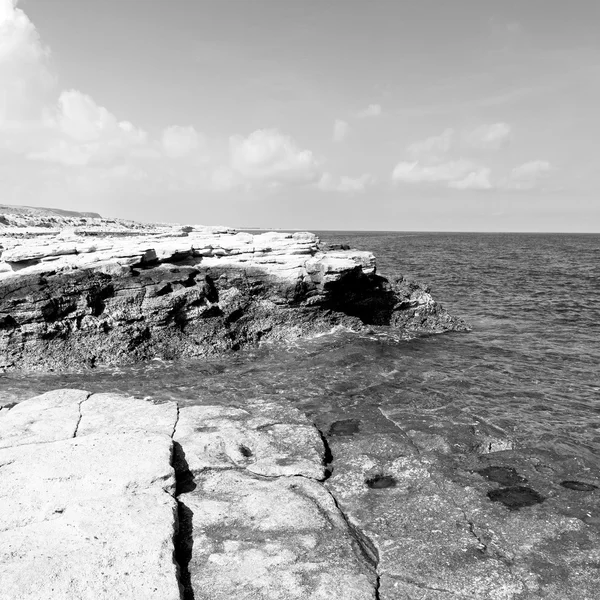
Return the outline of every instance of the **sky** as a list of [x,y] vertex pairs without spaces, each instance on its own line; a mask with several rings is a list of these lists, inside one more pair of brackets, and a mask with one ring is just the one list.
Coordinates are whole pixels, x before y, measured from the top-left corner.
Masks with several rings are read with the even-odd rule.
[[268,228],[427,231],[534,231],[600,232],[600,2],[593,0],[295,0],[0,0],[0,202],[98,212],[105,216],[142,220]]

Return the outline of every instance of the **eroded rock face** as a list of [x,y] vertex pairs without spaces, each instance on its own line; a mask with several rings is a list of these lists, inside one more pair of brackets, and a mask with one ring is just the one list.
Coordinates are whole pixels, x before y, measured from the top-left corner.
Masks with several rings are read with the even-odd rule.
[[390,325],[407,332],[438,332],[467,329],[465,324],[444,311],[423,286],[405,281],[392,283],[377,274],[372,253],[349,250],[322,250],[315,235],[307,233],[269,233],[254,235],[217,227],[150,225],[88,217],[6,215],[0,226],[0,369],[63,370],[124,363],[153,358],[197,357],[234,350],[267,339],[290,339],[326,331],[337,325],[357,329],[370,325]]

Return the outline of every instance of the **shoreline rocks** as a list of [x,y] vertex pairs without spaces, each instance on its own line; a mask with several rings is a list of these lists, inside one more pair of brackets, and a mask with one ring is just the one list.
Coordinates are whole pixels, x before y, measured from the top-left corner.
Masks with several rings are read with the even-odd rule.
[[[241,409],[205,405],[178,407],[174,402],[156,403],[107,393],[91,394],[82,390],[55,390],[0,411],[0,600],[50,599],[221,600],[244,596],[265,600],[407,600],[411,598],[506,600],[593,600],[599,588],[598,555],[600,532],[597,478],[572,481],[574,465],[568,460],[530,449],[483,452],[481,443],[453,444],[453,428],[431,434],[417,431],[410,417],[380,415],[388,427],[355,420],[329,424],[325,435],[303,414],[284,402],[252,400]],[[535,502],[521,496],[522,490],[534,490]],[[471,434],[484,438],[490,433],[483,430]]]
[[425,286],[404,280],[393,283],[377,274],[374,255],[359,250],[323,250],[316,235],[308,233],[266,233],[254,235],[220,227],[153,225],[86,216],[12,214],[5,208],[0,229],[0,370],[68,370],[129,363],[156,358],[173,359],[225,353],[266,340],[286,340],[326,332],[337,326],[358,330],[373,326],[389,326],[411,335],[469,330],[462,320],[448,314],[432,297]]

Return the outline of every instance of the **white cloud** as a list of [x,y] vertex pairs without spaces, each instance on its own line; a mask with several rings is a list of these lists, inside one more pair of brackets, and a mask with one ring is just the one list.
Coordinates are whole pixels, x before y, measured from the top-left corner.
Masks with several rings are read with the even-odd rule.
[[467,160],[461,159],[456,161],[450,161],[443,163],[432,165],[421,165],[419,161],[409,162],[399,162],[394,169],[392,175],[392,180],[396,182],[415,183],[421,183],[450,182],[459,180],[478,168],[477,165]]
[[22,174],[27,173],[29,188],[44,190],[62,190],[60,197],[83,190],[98,195],[109,192],[113,185],[147,185],[149,189],[167,189],[175,183],[189,189],[205,189],[211,185],[209,174],[198,167],[198,158],[205,158],[205,140],[193,127],[167,127],[159,139],[151,140],[146,132],[128,121],[119,119],[107,108],[99,104],[90,96],[77,90],[58,90],[48,62],[50,51],[42,43],[34,25],[23,11],[17,7],[17,0],[0,0],[0,149],[10,152],[7,159]]
[[35,27],[22,10],[16,7],[16,0],[0,0],[0,127],[9,123],[33,120],[40,117],[44,101],[55,82],[47,66],[49,50],[43,46]]
[[333,142],[342,142],[346,137],[349,131],[349,125],[345,120],[336,119],[334,123],[333,136]]
[[485,167],[481,167],[474,171],[472,171],[463,179],[448,182],[448,187],[461,190],[471,189],[484,190],[491,189],[492,185],[490,181],[491,169]]
[[537,187],[542,179],[547,176],[551,169],[551,165],[547,160],[538,160],[530,161],[512,169],[507,179],[503,184],[503,187],[516,190],[529,190]]
[[[66,90],[60,94],[56,116],[48,116],[47,121],[50,126],[55,126],[66,135],[79,142],[96,141],[106,134],[113,134],[120,126],[115,117],[105,108],[97,105],[91,97],[76,90]],[[123,125],[123,129],[130,128],[131,124]]]
[[354,178],[347,176],[336,177],[329,173],[324,173],[317,184],[318,190],[351,193],[364,192],[368,185],[374,183],[373,177],[369,174],[364,174],[360,177]]
[[52,111],[46,111],[44,127],[54,133],[53,138],[45,148],[30,152],[27,157],[36,160],[42,160],[70,166],[80,166],[94,164],[107,164],[134,154],[136,149],[147,145],[147,134],[127,121],[119,121],[107,109],[96,104],[92,98],[76,90],[68,90],[61,93],[56,108]]
[[164,130],[162,137],[162,148],[166,155],[171,158],[180,158],[188,156],[198,151],[203,144],[203,140],[194,127],[190,126],[185,127],[177,126],[172,126]]
[[497,123],[482,125],[471,131],[464,134],[465,141],[468,145],[479,149],[496,150],[504,146],[510,142],[511,136],[511,127],[507,123],[501,122]]
[[413,159],[417,160],[422,158],[435,159],[441,154],[446,154],[450,150],[454,137],[454,129],[448,128],[438,136],[432,136],[423,140],[415,142],[407,147],[407,152]]
[[230,143],[231,167],[243,177],[252,181],[259,181],[271,186],[283,183],[309,183],[317,179],[319,175],[319,164],[311,151],[299,149],[291,137],[285,135],[274,129],[255,131],[245,138],[241,136],[231,136]]
[[382,109],[381,105],[377,104],[370,104],[366,109],[356,112],[356,117],[360,118],[379,117],[382,113]]

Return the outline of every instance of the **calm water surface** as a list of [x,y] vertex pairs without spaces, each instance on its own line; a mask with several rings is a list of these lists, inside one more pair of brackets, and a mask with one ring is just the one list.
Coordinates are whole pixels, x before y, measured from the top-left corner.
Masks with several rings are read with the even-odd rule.
[[320,232],[321,240],[373,251],[378,258],[378,271],[392,278],[401,275],[430,283],[434,296],[453,313],[462,316],[474,326],[470,333],[426,337],[408,341],[384,328],[369,334],[356,334],[342,331],[284,346],[266,344],[260,348],[209,361],[187,361],[171,364],[157,361],[134,367],[67,375],[24,376],[18,375],[0,376],[1,402],[20,400],[57,387],[77,387],[94,391],[113,391],[155,399],[177,399],[181,404],[206,403],[242,404],[250,397],[283,397],[312,416],[319,423],[349,415],[372,413],[378,406],[400,408],[450,420],[478,417],[506,431],[519,447],[535,446],[578,457],[596,469],[600,468],[600,235]]

